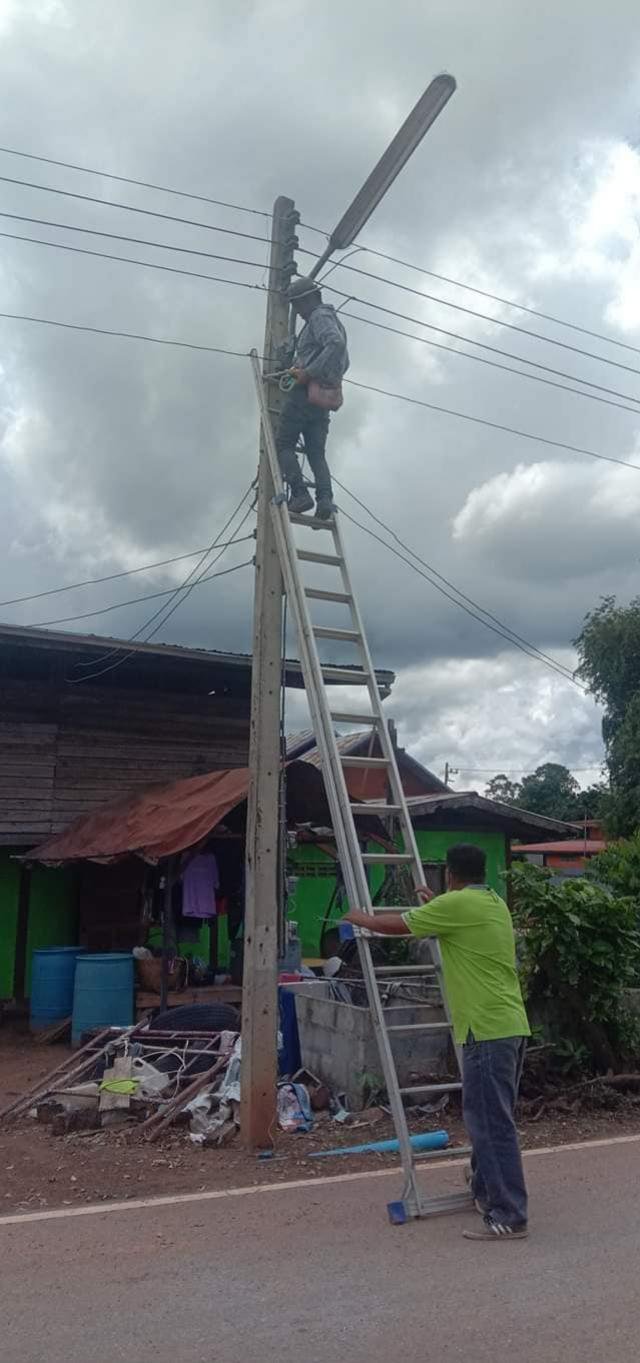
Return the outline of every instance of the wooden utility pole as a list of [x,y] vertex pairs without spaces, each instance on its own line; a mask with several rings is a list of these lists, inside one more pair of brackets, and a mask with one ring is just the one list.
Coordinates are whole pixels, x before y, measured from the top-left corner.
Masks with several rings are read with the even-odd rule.
[[[282,668],[282,579],[269,507],[275,491],[261,432],[258,489],[256,563],[249,761],[251,772],[247,818],[244,959],[242,1027],[241,1133],[244,1143],[251,1148],[271,1146],[276,1115],[277,1051],[277,962],[278,942],[279,790],[281,764],[280,711]],[[278,197],[273,210],[268,302],[264,346],[264,373],[277,369],[277,348],[287,341],[289,307],[285,293],[294,269],[295,226],[298,220],[292,199]],[[276,420],[284,397],[275,381],[267,388],[272,420]]]

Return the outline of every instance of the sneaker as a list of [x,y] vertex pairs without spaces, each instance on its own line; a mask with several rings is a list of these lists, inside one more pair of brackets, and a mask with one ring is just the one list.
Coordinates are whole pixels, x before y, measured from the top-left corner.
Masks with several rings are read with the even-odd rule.
[[490,1214],[486,1214],[483,1218],[482,1228],[477,1230],[463,1230],[463,1237],[475,1241],[520,1240],[528,1238],[528,1227],[526,1222],[510,1226],[499,1222]]
[[288,509],[290,514],[302,514],[312,509],[314,504],[312,497],[305,487],[299,491],[292,494],[288,504]]
[[333,502],[328,498],[320,498],[317,503],[316,510],[316,518],[320,520],[327,520],[331,519],[338,509]]

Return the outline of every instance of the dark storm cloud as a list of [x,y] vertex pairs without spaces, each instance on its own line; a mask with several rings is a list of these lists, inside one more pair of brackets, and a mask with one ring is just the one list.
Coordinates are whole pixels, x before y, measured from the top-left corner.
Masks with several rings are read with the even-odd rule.
[[[195,0],[184,8],[159,0],[88,7],[76,0],[0,1],[4,96],[2,143],[267,209],[278,192],[294,195],[305,222],[330,227],[431,75],[444,67],[456,73],[460,89],[366,231],[366,239],[379,248],[634,343],[633,244],[620,227],[634,204],[615,202],[617,226],[580,236],[595,194],[620,194],[625,173],[607,175],[612,148],[636,141],[639,39],[633,3],[518,6],[508,0],[407,3],[395,8],[328,3],[319,12],[269,0],[225,9]],[[0,331],[2,598],[204,545],[229,514],[256,471],[255,409],[247,361],[6,321]],[[637,561],[631,517],[621,518],[615,477],[606,466],[352,387],[331,439],[337,475],[447,577],[545,650],[565,649],[601,590],[631,593]],[[262,341],[264,297],[257,292],[5,240],[1,268],[3,310],[244,350]],[[477,683],[484,697],[492,693],[491,666],[510,669],[523,705],[512,710],[514,728],[547,687],[548,673],[522,659],[354,527],[355,570],[378,661],[425,678],[421,702],[407,709],[406,729],[428,751],[441,705],[434,691],[434,669],[457,668],[448,716],[466,745],[483,746],[490,709],[477,702],[473,729],[464,722],[467,660],[478,660]],[[634,416],[349,320],[352,378],[574,444],[633,459],[639,428]],[[328,282],[337,289],[619,390],[634,393],[637,377],[338,269]],[[263,262],[267,245],[0,183],[1,209]],[[249,647],[251,583],[249,571],[196,589],[167,627],[165,637],[229,648]],[[266,220],[1,155],[0,173],[265,235]],[[0,220],[1,228],[259,284],[263,271]],[[21,622],[57,617],[175,584],[176,570],[5,612]],[[514,322],[521,316],[363,253],[351,264]],[[554,722],[567,752],[582,741],[583,710],[554,678]],[[347,310],[472,352],[474,347],[352,303]],[[144,605],[81,626],[126,634],[145,619]],[[301,245],[319,250],[323,238],[302,229]],[[573,341],[576,337],[542,322],[533,328]],[[361,520],[363,514],[340,492],[339,501]],[[588,731],[597,744],[597,720],[589,710]]]

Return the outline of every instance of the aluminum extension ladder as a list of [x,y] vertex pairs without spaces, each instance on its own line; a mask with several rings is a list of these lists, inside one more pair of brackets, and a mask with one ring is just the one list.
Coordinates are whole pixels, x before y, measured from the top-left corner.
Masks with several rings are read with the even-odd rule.
[[[327,521],[289,514],[257,351],[250,352],[264,439],[275,491],[270,509],[287,598],[296,622],[302,669],[348,902],[371,914],[393,911],[372,904],[366,868],[374,866],[403,865],[411,871],[415,887],[424,883],[424,874],[358,605],[353,591],[338,522],[335,516]],[[396,1134],[399,1142],[404,1181],[402,1199],[387,1205],[393,1223],[470,1207],[470,1191],[427,1198],[419,1190],[403,1099],[461,1091],[461,1081],[400,1086],[394,1060],[391,1033],[448,1031],[452,1036],[451,1020],[443,982],[439,947],[431,942],[432,964],[376,967],[371,956],[369,933],[354,930]],[[380,990],[380,978],[429,978],[445,1013],[445,1021],[387,1026]],[[324,682],[353,684],[354,670],[320,662],[316,640],[331,640],[356,646],[363,671],[354,675],[366,686],[371,711],[359,713],[332,710]],[[397,819],[405,851],[374,853],[361,851],[353,816],[370,815]],[[349,797],[344,772],[349,767],[384,770],[391,799],[377,802],[353,803]],[[340,754],[333,725],[345,723],[369,727],[377,738],[382,756],[354,757]],[[348,609],[349,628],[314,624],[309,607],[316,600]],[[305,585],[301,576],[301,564],[319,565],[338,573],[340,590]],[[321,552],[296,544],[292,527],[303,526],[331,537],[333,552]],[[453,1153],[445,1150],[425,1156],[430,1159]]]

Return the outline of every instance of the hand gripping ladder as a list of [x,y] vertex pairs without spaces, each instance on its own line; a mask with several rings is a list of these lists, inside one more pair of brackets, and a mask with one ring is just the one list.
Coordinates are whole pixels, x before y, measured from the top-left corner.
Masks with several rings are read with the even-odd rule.
[[[374,866],[404,865],[412,874],[415,887],[423,883],[424,876],[361,616],[353,590],[337,519],[323,521],[289,514],[257,352],[250,352],[266,451],[276,493],[270,507],[286,594],[296,622],[303,676],[322,765],[325,786],[349,906],[363,909],[373,915],[391,910],[373,906],[366,868]],[[429,1198],[422,1197],[418,1185],[403,1099],[461,1090],[461,1081],[400,1087],[392,1047],[392,1033],[451,1031],[451,1021],[443,984],[440,954],[437,944],[431,943],[432,965],[374,966],[368,933],[356,932],[360,960],[403,1167],[404,1187],[401,1201],[387,1205],[392,1222],[470,1207],[470,1193],[464,1192]],[[387,1026],[380,990],[380,981],[415,976],[430,979],[445,1013],[445,1021]],[[398,820],[404,851],[362,852],[354,820],[355,815],[371,815]],[[351,767],[384,771],[389,799],[362,804],[350,801],[344,770]],[[356,757],[341,754],[333,729],[337,722],[369,727],[378,741],[380,756]],[[331,710],[325,682],[353,684],[356,680],[367,688],[370,712],[354,713]],[[331,640],[356,647],[362,671],[321,663],[316,641]],[[348,609],[350,628],[314,624],[310,611],[313,602],[327,602]],[[297,546],[292,526],[304,526],[332,537],[332,553]],[[330,590],[303,584],[301,564],[321,565],[339,575]]]

